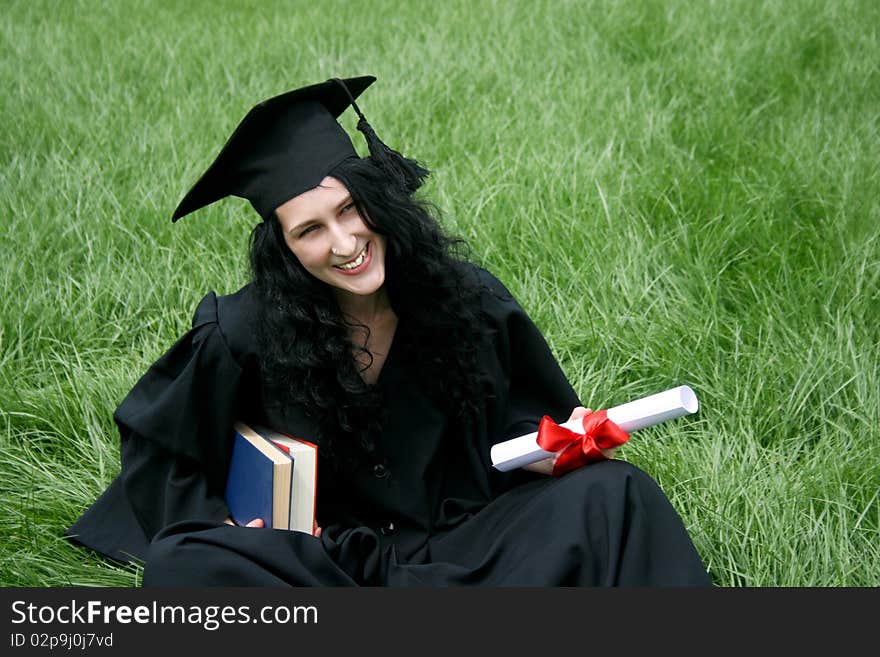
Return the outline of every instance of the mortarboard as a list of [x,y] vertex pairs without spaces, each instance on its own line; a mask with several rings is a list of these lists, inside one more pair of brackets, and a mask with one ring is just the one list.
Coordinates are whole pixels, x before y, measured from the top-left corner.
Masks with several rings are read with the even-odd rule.
[[428,172],[413,161],[390,149],[381,142],[354,101],[376,78],[371,75],[344,79],[334,79],[290,91],[259,103],[243,118],[214,161],[180,202],[172,217],[173,221],[229,195],[247,199],[264,220],[268,218],[276,208],[288,200],[316,186],[340,163],[349,157],[359,157],[348,135],[336,119],[351,105],[359,116],[358,129],[365,135],[371,156],[390,178],[409,193],[417,189]]

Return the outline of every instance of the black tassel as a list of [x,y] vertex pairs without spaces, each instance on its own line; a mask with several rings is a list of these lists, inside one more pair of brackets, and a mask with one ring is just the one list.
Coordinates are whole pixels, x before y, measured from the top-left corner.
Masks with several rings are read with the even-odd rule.
[[361,115],[356,128],[365,135],[371,158],[386,174],[389,179],[410,195],[420,188],[430,172],[413,159],[407,158],[400,153],[390,148],[379,139],[371,125]]
[[370,153],[371,158],[382,170],[390,181],[409,196],[419,189],[430,172],[415,161],[405,157],[397,151],[391,149],[380,140],[372,127],[367,121],[344,82],[340,78],[331,79],[340,86],[348,98],[351,106],[359,117],[357,129],[364,134]]

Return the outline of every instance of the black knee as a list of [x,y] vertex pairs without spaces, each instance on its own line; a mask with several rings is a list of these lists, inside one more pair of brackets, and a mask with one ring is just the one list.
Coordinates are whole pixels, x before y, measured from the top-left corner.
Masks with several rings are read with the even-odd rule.
[[155,539],[150,545],[147,553],[143,576],[143,586],[172,587],[201,586],[200,567],[199,544],[188,541],[186,534],[175,534]]
[[560,486],[573,489],[570,494],[575,495],[575,489],[582,491],[584,488],[611,493],[617,493],[631,489],[646,490],[652,493],[660,493],[659,488],[652,478],[637,467],[625,461],[613,459],[607,459],[584,466],[563,475],[559,479]]

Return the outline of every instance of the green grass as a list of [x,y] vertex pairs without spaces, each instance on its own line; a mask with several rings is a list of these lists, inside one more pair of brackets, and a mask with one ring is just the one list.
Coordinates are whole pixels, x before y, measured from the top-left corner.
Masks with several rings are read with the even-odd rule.
[[476,256],[509,286],[540,326],[586,405],[597,409],[687,382],[702,401],[698,415],[639,432],[618,454],[654,475],[679,510],[716,583],[725,586],[880,586],[880,200],[880,71],[880,6],[875,2],[499,2],[146,2],[27,2],[5,2],[0,37],[3,131],[0,140],[0,505],[0,584],[10,586],[135,585],[140,570],[115,568],[64,542],[61,533],[118,472],[118,441],[111,413],[142,372],[187,328],[195,304],[208,289],[228,294],[246,282],[246,239],[255,216],[245,201],[227,199],[172,227],[170,213],[246,111],[262,98],[329,77],[374,73],[380,80],[359,102],[381,137],[435,170],[426,192],[442,210],[447,227],[468,239]]

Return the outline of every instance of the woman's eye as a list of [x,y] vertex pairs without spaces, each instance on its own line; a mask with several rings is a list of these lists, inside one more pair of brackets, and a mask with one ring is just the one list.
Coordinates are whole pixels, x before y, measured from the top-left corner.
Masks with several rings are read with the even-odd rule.
[[318,229],[318,225],[311,225],[302,231],[299,236],[301,238],[306,236],[312,232]]
[[347,213],[355,209],[355,205],[354,203],[350,203],[342,208],[342,213]]

